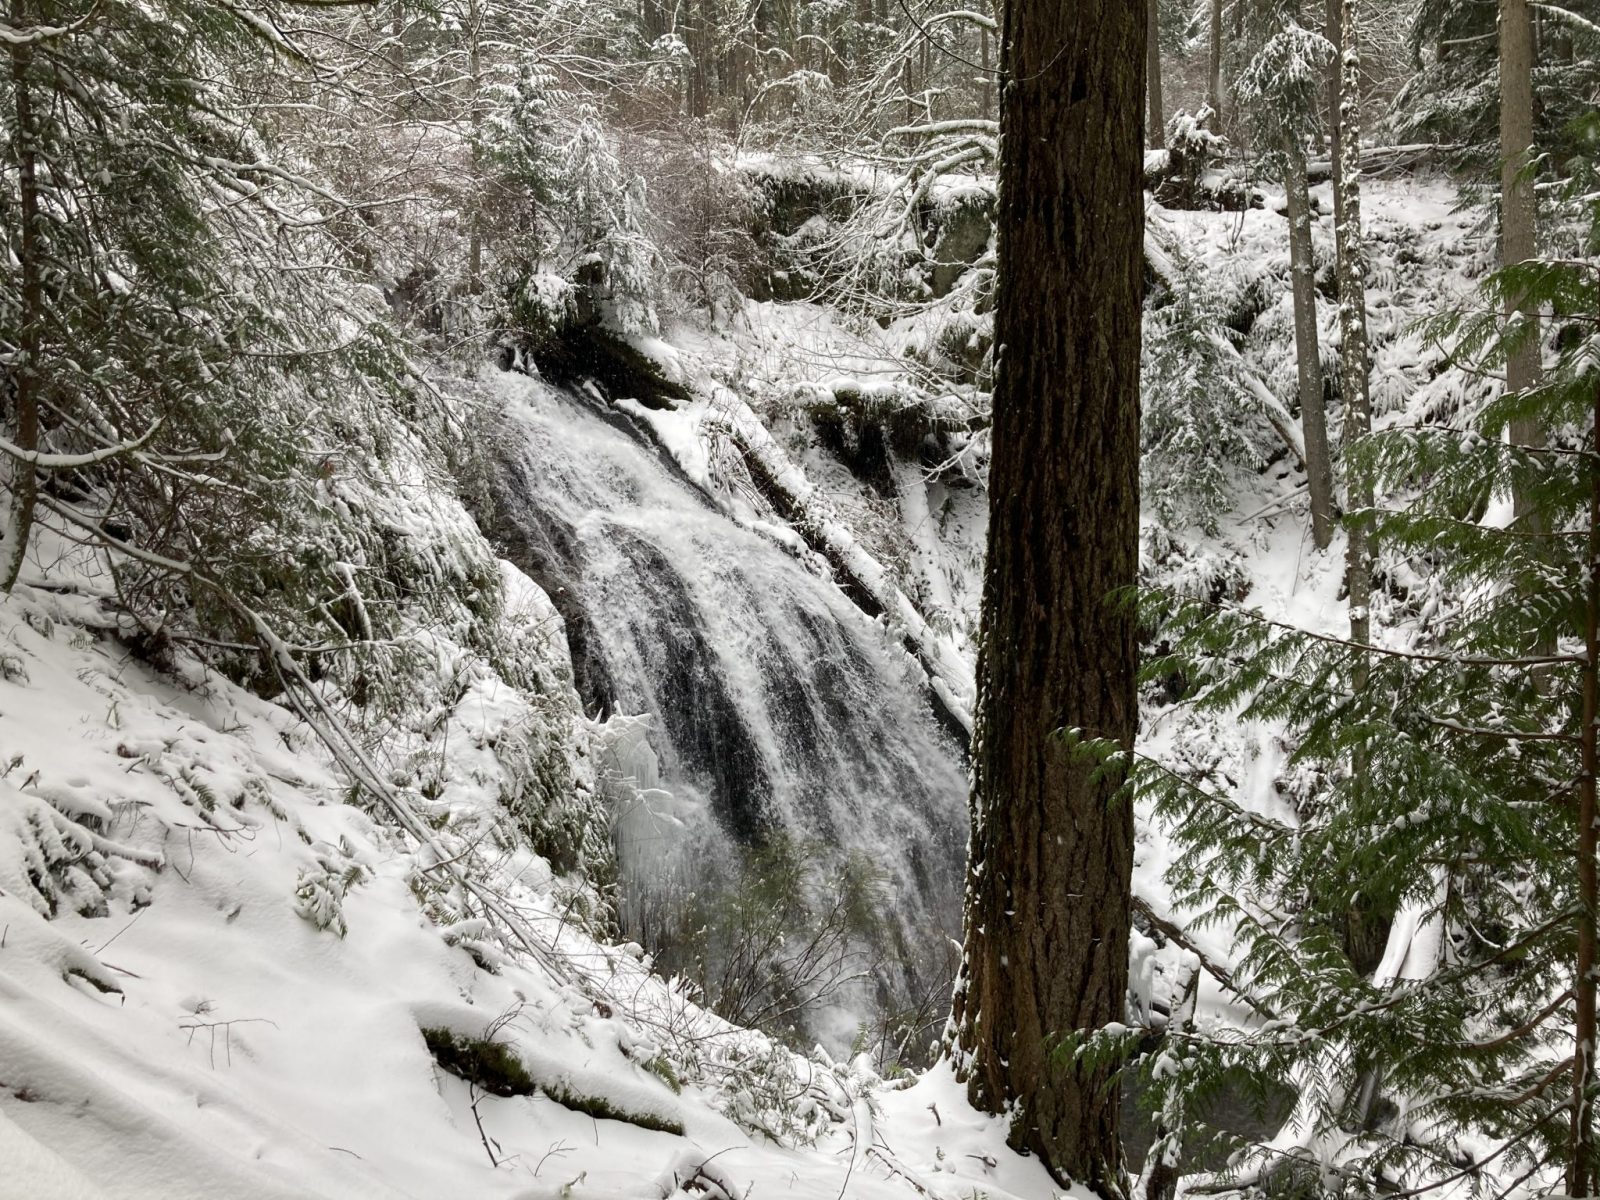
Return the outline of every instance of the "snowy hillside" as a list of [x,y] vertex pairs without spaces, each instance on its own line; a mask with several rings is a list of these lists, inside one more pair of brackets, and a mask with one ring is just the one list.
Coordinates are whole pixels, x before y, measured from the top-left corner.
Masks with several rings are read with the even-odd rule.
[[[803,1055],[711,1015],[619,933],[651,896],[672,895],[741,855],[740,828],[768,822],[869,858],[884,874],[903,956],[878,985],[933,991],[938,1012],[911,1026],[923,1038],[942,1021],[950,967],[934,960],[960,928],[956,901],[965,829],[964,766],[984,526],[986,435],[966,384],[930,394],[924,356],[953,319],[983,322],[953,302],[884,326],[807,301],[749,301],[727,322],[682,322],[641,346],[690,398],[667,409],[506,373],[470,390],[495,418],[498,461],[497,575],[475,618],[407,628],[411,694],[374,726],[334,684],[286,678],[267,701],[169,645],[153,663],[116,612],[103,559],[56,538],[40,539],[18,591],[0,607],[0,752],[5,826],[0,831],[0,1196],[23,1198],[486,1197],[983,1197],[1040,1200],[1060,1194],[1040,1166],[1005,1149],[1003,1123],[973,1113],[945,1065],[888,1081],[844,1051],[871,1015],[864,983],[808,1013],[834,1050]],[[1338,547],[1320,556],[1307,543],[1300,476],[1272,422],[1294,382],[1282,216],[1270,207],[1239,213],[1150,212],[1155,245],[1204,266],[1215,305],[1240,334],[1230,370],[1249,401],[1224,500],[1190,524],[1147,513],[1144,572],[1164,587],[1229,593],[1312,630],[1342,630]],[[1463,378],[1431,357],[1410,324],[1444,296],[1464,295],[1476,234],[1445,183],[1372,186],[1374,380],[1383,423],[1413,420]],[[1148,696],[1144,749],[1196,777],[1225,781],[1240,805],[1286,817],[1284,747],[1272,728],[1222,726]],[[1170,1009],[1190,959],[1149,925],[1134,944],[1134,1010]],[[481,557],[489,546],[454,499],[431,504],[425,479],[392,522]],[[1157,916],[1182,921],[1165,898],[1166,837],[1145,817],[1135,891]],[[897,444],[871,417],[923,405],[927,430]],[[1239,1016],[1225,988],[1204,977],[1201,1020]],[[1230,958],[1226,929],[1197,943],[1214,962]]]
[[[496,773],[516,704],[493,679],[467,690],[432,748],[448,765],[446,793],[424,804],[436,843],[422,846],[351,800],[348,783],[296,716],[194,667],[156,674],[110,637],[91,564],[65,548],[44,552],[52,567],[4,606],[4,856],[0,860],[0,1062],[4,1062],[1,1195],[19,1200],[164,1197],[564,1197],[840,1195],[901,1196],[911,1179],[935,1194],[1050,1195],[1041,1168],[1012,1158],[994,1121],[974,1115],[943,1071],[907,1087],[885,1084],[866,1067],[803,1059],[709,1016],[649,970],[637,946],[598,943],[574,917],[546,862],[502,832]],[[492,1094],[442,1069],[428,1045],[447,1034],[495,1042],[522,1071],[517,1097]],[[505,946],[443,869],[439,850],[472,858],[477,880],[512,904],[540,953]],[[533,585],[508,569],[505,582],[532,602]]]

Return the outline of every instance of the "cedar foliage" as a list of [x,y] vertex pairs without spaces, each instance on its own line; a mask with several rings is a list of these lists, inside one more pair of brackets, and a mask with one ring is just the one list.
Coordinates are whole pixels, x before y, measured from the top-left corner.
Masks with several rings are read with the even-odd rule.
[[[1285,627],[1249,610],[1151,593],[1144,617],[1173,648],[1144,666],[1149,681],[1181,674],[1199,708],[1285,728],[1299,790],[1295,815],[1248,811],[1219,791],[1150,765],[1139,785],[1182,847],[1168,877],[1178,904],[1202,915],[1196,924],[1235,930],[1237,997],[1255,1020],[1168,1033],[1174,1048],[1148,1064],[1158,1102],[1200,1112],[1199,1099],[1231,1080],[1264,1097],[1273,1082],[1291,1080],[1301,1092],[1291,1155],[1250,1148],[1224,1176],[1236,1185],[1284,1183],[1296,1160],[1332,1169],[1345,1189],[1428,1188],[1479,1177],[1496,1190],[1558,1169],[1573,1196],[1592,1188],[1593,1000],[1595,626],[1600,599],[1593,567],[1600,547],[1600,457],[1594,436],[1600,403],[1600,274],[1590,257],[1600,245],[1600,214],[1587,164],[1569,189],[1590,230],[1579,254],[1509,266],[1486,280],[1478,308],[1433,319],[1429,334],[1475,368],[1495,370],[1539,332],[1538,321],[1504,313],[1511,298],[1528,296],[1556,329],[1557,360],[1542,383],[1444,423],[1376,431],[1348,450],[1347,468],[1389,501],[1354,518],[1421,577],[1414,591],[1437,599],[1371,647]],[[1468,518],[1512,490],[1529,499],[1529,513],[1499,527]],[[1552,433],[1548,446],[1508,445],[1506,428],[1529,418]],[[1362,952],[1362,927],[1385,945],[1380,964]],[[1591,119],[1571,134],[1592,147],[1599,126]]]

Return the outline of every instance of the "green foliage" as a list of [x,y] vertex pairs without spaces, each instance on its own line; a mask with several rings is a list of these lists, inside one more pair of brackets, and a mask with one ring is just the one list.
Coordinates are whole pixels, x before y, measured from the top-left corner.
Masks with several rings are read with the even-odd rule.
[[[1491,165],[1498,161],[1498,124],[1499,114],[1497,5],[1467,0],[1421,0],[1413,15],[1409,39],[1414,68],[1392,104],[1391,120],[1400,139],[1457,145],[1480,162]],[[1535,144],[1562,162],[1574,148],[1570,133],[1600,84],[1600,6],[1592,0],[1576,0],[1539,14],[1540,45],[1533,71]]]
[[341,938],[347,935],[348,928],[343,909],[343,903],[349,891],[369,879],[370,871],[353,858],[347,839],[341,838],[339,846],[317,853],[317,866],[303,868],[298,875],[294,902],[296,913],[319,929],[331,931]]
[[1283,154],[1279,146],[1284,135],[1300,139],[1313,124],[1325,95],[1326,71],[1337,51],[1323,35],[1305,30],[1298,21],[1297,3],[1264,4],[1254,11],[1254,22],[1264,39],[1235,82],[1235,92],[1248,109],[1264,143],[1266,166],[1281,173]]
[[647,1130],[683,1136],[684,1128],[680,1121],[652,1113],[629,1109],[604,1096],[580,1092],[561,1081],[544,1082],[538,1088],[552,1100],[565,1107],[598,1120],[605,1119],[622,1121]]
[[441,1027],[424,1027],[421,1033],[427,1048],[441,1068],[492,1095],[506,1097],[531,1095],[539,1089],[521,1058],[512,1046],[489,1037],[472,1037]]
[[562,1079],[535,1080],[513,1045],[495,1038],[504,1022],[496,1021],[484,1036],[471,1036],[443,1027],[425,1027],[420,1030],[425,1043],[440,1068],[489,1094],[501,1097],[529,1096],[540,1092],[556,1103],[594,1118],[622,1121],[652,1131],[681,1136],[684,1131],[681,1122],[658,1114],[630,1109],[605,1096],[581,1092]]
[[576,130],[563,149],[567,173],[566,212],[575,240],[576,278],[591,287],[609,326],[624,334],[657,332],[656,298],[659,288],[659,252],[644,232],[645,182],[640,176],[625,173],[599,117],[591,107],[580,110]]
[[486,87],[489,112],[483,134],[484,150],[502,182],[511,189],[523,208],[519,215],[531,219],[560,200],[564,191],[564,167],[554,107],[559,94],[555,76],[530,55],[516,66],[508,79],[498,79]]
[[[44,449],[67,454],[99,453],[144,437],[140,447],[61,473],[41,514],[53,526],[94,526],[148,553],[192,565],[247,600],[290,641],[375,644],[396,632],[399,596],[471,592],[493,566],[486,553],[397,537],[389,493],[430,475],[448,489],[415,438],[442,440],[452,417],[411,366],[370,295],[348,286],[325,217],[340,204],[276,150],[238,100],[241,73],[272,62],[285,71],[303,65],[294,50],[270,34],[280,6],[221,7],[182,0],[84,5],[41,0],[24,8],[24,20],[65,30],[34,42],[0,95],[0,127],[11,131],[0,153],[0,363],[33,374],[40,394]],[[171,626],[188,620],[224,640],[254,640],[230,609],[157,560],[115,559],[122,603],[145,622],[153,648]],[[48,283],[36,312],[24,296],[20,210],[29,170],[38,185],[37,258],[48,266]],[[357,685],[361,650],[320,659],[316,667]],[[34,363],[19,363],[24,329],[40,341]],[[29,131],[18,129],[20,99],[35,113]]]
[[1164,528],[1176,531],[1192,524],[1214,533],[1216,519],[1230,507],[1237,472],[1260,466],[1262,457],[1251,437],[1248,416],[1260,406],[1239,382],[1236,366],[1226,360],[1218,339],[1227,337],[1223,312],[1200,267],[1174,256],[1170,291],[1164,291],[1147,307],[1142,364],[1141,474],[1142,503]]
[[[1223,781],[1164,764],[1143,764],[1138,786],[1173,832],[1177,850],[1167,880],[1198,926],[1233,931],[1237,995],[1255,1021],[1167,1034],[1182,1050],[1152,1084],[1159,1098],[1206,1091],[1223,1078],[1298,1082],[1301,1136],[1333,1146],[1346,1187],[1423,1186],[1457,1173],[1483,1145],[1504,1146],[1483,1178],[1495,1188],[1561,1161],[1567,1137],[1577,895],[1573,856],[1581,726],[1582,643],[1597,467],[1594,416],[1600,384],[1600,275],[1586,259],[1533,261],[1499,272],[1484,285],[1481,310],[1436,319],[1431,335],[1478,369],[1495,369],[1536,327],[1502,315],[1518,297],[1543,310],[1556,330],[1557,359],[1537,388],[1499,397],[1448,424],[1378,431],[1350,450],[1348,469],[1370,480],[1387,505],[1346,518],[1368,524],[1388,561],[1406,564],[1396,620],[1376,650],[1288,627],[1212,598],[1145,597],[1144,622],[1172,647],[1143,667],[1148,683],[1182,676],[1197,710],[1286,730],[1288,793],[1275,803],[1237,799]],[[1485,502],[1516,487],[1534,512],[1505,526],[1478,523]],[[1536,449],[1508,445],[1505,431],[1518,418],[1534,418],[1550,440]],[[1376,969],[1390,928],[1410,939],[1412,959]],[[1247,1154],[1233,1168],[1240,1180],[1273,1175],[1268,1156]],[[1580,175],[1572,186],[1590,208],[1592,246],[1600,221],[1590,182]]]

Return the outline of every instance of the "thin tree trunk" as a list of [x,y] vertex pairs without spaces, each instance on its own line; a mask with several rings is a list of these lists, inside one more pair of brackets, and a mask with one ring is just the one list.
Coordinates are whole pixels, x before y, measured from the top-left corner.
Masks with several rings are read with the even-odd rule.
[[404,0],[394,0],[392,20],[392,40],[389,53],[390,67],[398,74],[405,70],[405,53],[404,42],[405,20],[405,7]]
[[1223,40],[1222,36],[1224,0],[1211,0],[1210,12],[1207,102],[1213,114],[1208,126],[1214,130],[1220,130],[1222,118],[1222,92],[1221,81]]
[[1125,1020],[1132,846],[1132,808],[1113,780],[1062,738],[1065,729],[1130,752],[1136,723],[1134,615],[1113,594],[1135,584],[1137,560],[1139,351],[1142,292],[1142,125],[1147,7],[1118,0],[1014,0],[1005,9],[1002,49],[1001,154],[996,342],[1000,348],[995,387],[988,546],[983,602],[964,956],[953,1004],[951,1056],[975,1106],[1011,1115],[1010,1144],[1037,1154],[1054,1176],[1108,1196],[1123,1196],[1117,1085],[1106,1068],[1085,1067],[1058,1048],[1061,1038]]
[[1299,137],[1287,127],[1282,134],[1284,159],[1298,386],[1314,546],[1319,550],[1326,549],[1331,539],[1333,515],[1333,477],[1326,424],[1316,307],[1315,267],[1304,153]]
[[470,111],[469,120],[472,138],[471,155],[473,190],[469,236],[468,295],[478,296],[482,289],[483,229],[483,188],[481,179],[482,137],[482,118],[481,103],[482,69],[481,44],[483,33],[481,8],[476,0],[469,6],[469,64]]
[[[1334,164],[1334,185],[1342,200],[1342,214],[1335,225],[1341,342],[1341,388],[1345,405],[1345,445],[1347,451],[1371,431],[1360,196],[1360,79],[1359,13],[1356,0],[1342,0],[1340,59],[1340,153]],[[1357,521],[1348,527],[1347,580],[1351,642],[1370,643],[1370,618],[1372,551],[1365,525]],[[1352,472],[1348,488],[1347,512],[1372,508],[1372,489]],[[1364,657],[1355,666],[1353,682],[1358,689],[1365,685],[1368,667]]]
[[[1329,148],[1329,162],[1336,164],[1339,160],[1341,143],[1340,136],[1341,119],[1339,102],[1342,69],[1340,55],[1336,53],[1328,65],[1326,114]],[[1342,47],[1341,21],[1343,0],[1327,0],[1325,35],[1329,43],[1336,48]],[[1332,188],[1333,196],[1335,228],[1342,222],[1343,206],[1339,187]]]
[[[1500,0],[1499,37],[1500,132],[1502,165],[1501,218],[1501,265],[1511,266],[1536,256],[1535,208],[1532,180],[1526,175],[1532,152],[1532,87],[1533,28],[1528,0]],[[1535,336],[1509,356],[1506,366],[1507,391],[1518,392],[1537,386],[1540,368],[1538,340]],[[1512,422],[1509,435],[1514,444],[1541,445],[1544,437],[1536,421],[1523,419]],[[1519,488],[1513,494],[1514,515],[1525,522],[1531,519],[1533,503]],[[1520,314],[1537,323],[1537,311],[1523,302],[1510,307],[1506,316]]]
[[994,119],[994,85],[991,67],[991,32],[986,26],[980,30],[981,40],[982,96],[982,118]]
[[[1594,1171],[1593,1116],[1588,1093],[1594,1077],[1597,1029],[1596,1010],[1596,922],[1600,888],[1597,884],[1597,773],[1600,769],[1596,724],[1600,711],[1600,470],[1591,464],[1591,489],[1585,617],[1585,654],[1582,679],[1581,771],[1579,793],[1577,874],[1580,906],[1575,979],[1576,1012],[1573,1093],[1566,1188],[1569,1197],[1590,1196]],[[1595,438],[1600,441],[1600,388],[1594,395]]]
[[1147,63],[1146,67],[1147,79],[1148,105],[1146,129],[1146,143],[1148,147],[1157,149],[1165,147],[1164,108],[1159,39],[1157,35],[1159,26],[1159,0],[1148,0],[1148,10]]
[[[13,371],[16,424],[15,442],[24,452],[36,451],[39,443],[39,390],[43,337],[44,290],[37,169],[38,132],[29,79],[33,49],[29,43],[11,45],[10,60],[15,106],[15,145],[18,163],[20,214],[20,261],[22,310],[17,333],[19,355]],[[0,555],[0,589],[10,593],[20,575],[29,542],[37,497],[37,468],[32,462],[14,459],[10,463],[11,500]],[[12,18],[19,29],[27,26],[27,13],[16,9]]]

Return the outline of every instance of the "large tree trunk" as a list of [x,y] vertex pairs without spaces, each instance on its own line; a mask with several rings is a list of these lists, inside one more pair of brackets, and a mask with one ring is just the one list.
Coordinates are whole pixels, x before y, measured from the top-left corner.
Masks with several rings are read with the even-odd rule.
[[1135,583],[1138,523],[1138,414],[1143,221],[1141,135],[1147,6],[1116,0],[1015,0],[1006,7],[1003,29],[998,274],[989,539],[983,603],[964,961],[954,1000],[951,1055],[976,1107],[1011,1114],[1010,1142],[1039,1155],[1052,1173],[1108,1196],[1122,1192],[1117,1089],[1105,1069],[1088,1069],[1054,1050],[1062,1037],[1125,1020],[1132,841],[1131,806],[1111,780],[1060,736],[1068,728],[1129,751],[1135,731],[1135,620],[1114,593]]
[[1315,267],[1304,153],[1299,137],[1288,128],[1282,133],[1285,168],[1284,177],[1289,227],[1290,260],[1299,397],[1314,544],[1319,550],[1326,549],[1331,539],[1333,512],[1333,477],[1326,425],[1316,307]]
[[1148,108],[1146,130],[1146,145],[1151,148],[1161,148],[1165,146],[1164,105],[1158,32],[1159,24],[1159,11],[1158,0],[1148,0],[1147,73]]
[[1209,124],[1210,128],[1220,131],[1222,116],[1221,68],[1223,48],[1222,30],[1224,0],[1211,0],[1210,13],[1207,103],[1213,114]]
[[[1500,132],[1502,167],[1501,217],[1501,265],[1510,266],[1536,256],[1534,187],[1527,173],[1532,147],[1532,89],[1533,29],[1528,0],[1500,0],[1499,35]],[[1521,391],[1537,385],[1540,368],[1538,340],[1534,337],[1509,357],[1506,367],[1506,388],[1511,391]],[[1543,439],[1536,421],[1520,420],[1512,423],[1510,435],[1513,442],[1522,445],[1540,444]],[[1529,520],[1532,502],[1519,491],[1513,498],[1515,516]],[[1537,312],[1523,304],[1514,308],[1537,322]]]
[[[1342,0],[1339,56],[1341,65],[1339,102],[1340,148],[1334,163],[1334,186],[1341,199],[1341,212],[1336,221],[1336,248],[1341,340],[1341,388],[1345,405],[1345,445],[1347,450],[1370,432],[1371,423],[1360,201],[1360,80],[1359,15],[1356,0]],[[1348,528],[1347,571],[1350,641],[1369,644],[1372,550],[1365,526],[1357,521]],[[1372,508],[1372,489],[1351,473],[1346,511]],[[1353,683],[1359,688],[1365,685],[1367,670],[1364,660],[1357,662]]]

